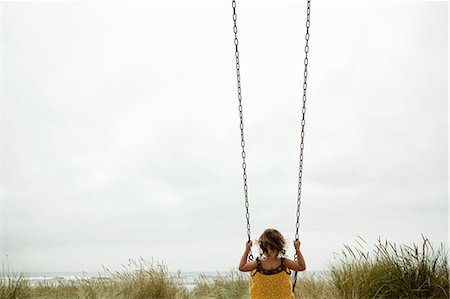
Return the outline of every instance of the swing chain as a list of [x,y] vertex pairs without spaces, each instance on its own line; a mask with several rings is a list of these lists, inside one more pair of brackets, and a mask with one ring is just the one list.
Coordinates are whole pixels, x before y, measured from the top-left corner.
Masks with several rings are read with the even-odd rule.
[[[307,0],[307,14],[306,23],[305,46],[304,50],[305,54],[304,63],[304,72],[303,91],[303,95],[302,99],[303,103],[302,112],[302,119],[301,124],[302,128],[301,132],[300,155],[299,173],[298,192],[297,204],[296,221],[296,230],[295,239],[299,241],[299,220],[300,216],[301,194],[302,179],[303,161],[304,137],[305,118],[306,106],[307,77],[308,73],[307,69],[308,65],[309,40],[310,16],[310,12],[311,0]],[[294,293],[297,281],[298,272],[295,271],[292,288],[292,290]],[[297,263],[298,261],[298,256],[299,255],[295,254],[294,258]]]
[[[300,217],[301,193],[302,181],[303,159],[304,140],[305,130],[304,132],[305,123],[306,101],[307,81],[308,69],[308,60],[309,44],[308,46],[309,39],[310,17],[310,10],[311,0],[307,0],[307,9],[306,28],[305,41],[306,41],[304,50],[305,54],[304,63],[304,69],[303,93],[302,100],[303,104],[302,111],[301,132],[300,155],[299,173],[298,190],[297,204],[296,221],[296,230],[295,239],[299,241],[299,229],[300,225],[299,221]],[[295,254],[295,260],[297,261],[298,257]]]
[[[240,127],[241,135],[241,143],[242,153],[241,151],[242,161],[243,176],[244,186],[245,206],[246,212],[247,230],[248,242],[251,241],[250,220],[248,193],[247,179],[246,168],[247,166],[245,161],[246,155],[245,150],[244,131],[243,116],[242,97],[241,92],[240,69],[239,54],[238,45],[239,43],[237,35],[238,30],[237,25],[236,2],[235,0],[232,0],[233,15],[234,27],[233,25],[234,38],[235,52],[236,70],[237,86],[239,106]],[[253,257],[251,249],[247,260],[253,261]]]

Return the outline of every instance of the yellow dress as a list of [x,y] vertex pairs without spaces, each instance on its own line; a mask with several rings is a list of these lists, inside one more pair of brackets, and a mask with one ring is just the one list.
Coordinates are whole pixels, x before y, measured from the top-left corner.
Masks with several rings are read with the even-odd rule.
[[284,265],[284,258],[281,259],[281,265],[277,269],[271,270],[266,270],[262,268],[260,260],[256,257],[257,263],[257,268],[252,271],[249,284],[250,292],[250,299],[295,299],[294,295],[292,291],[292,284],[290,275],[291,273],[290,269]]

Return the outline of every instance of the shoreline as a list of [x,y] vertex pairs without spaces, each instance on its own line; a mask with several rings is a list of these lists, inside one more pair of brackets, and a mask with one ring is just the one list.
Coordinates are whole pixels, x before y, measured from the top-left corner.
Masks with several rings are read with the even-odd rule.
[[[104,298],[127,299],[175,298],[186,299],[215,298],[229,299],[248,298],[249,292],[249,273],[232,270],[225,272],[218,271],[180,272],[169,272],[167,266],[164,262],[130,259],[130,263],[120,271],[109,270],[92,272],[16,272],[12,270],[2,271],[0,282],[0,298],[11,299],[46,299],[50,298],[71,299]],[[372,251],[345,245],[336,262],[330,266],[329,271],[301,271],[294,292],[297,298],[325,298],[329,299],[340,298],[448,298],[450,294],[449,286],[450,272],[448,257],[448,248],[442,243],[434,249],[430,240],[423,236],[423,244],[394,244],[380,238]]]

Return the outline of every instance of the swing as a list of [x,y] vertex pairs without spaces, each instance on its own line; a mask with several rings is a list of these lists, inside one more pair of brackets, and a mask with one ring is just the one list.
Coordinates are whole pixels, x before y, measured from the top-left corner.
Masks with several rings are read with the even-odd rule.
[[[240,129],[241,135],[241,146],[242,150],[241,154],[242,160],[243,177],[244,189],[246,225],[248,240],[249,242],[251,239],[249,203],[248,198],[248,190],[246,169],[247,165],[245,160],[246,156],[245,148],[244,133],[243,114],[241,88],[239,54],[238,45],[239,43],[237,35],[238,30],[237,27],[236,0],[232,0],[233,15],[234,27],[233,25],[234,37],[235,53],[236,69],[237,87],[239,106]],[[306,105],[307,77],[308,73],[307,69],[308,65],[309,40],[310,14],[310,4],[311,0],[307,0],[307,14],[306,23],[305,46],[304,51],[305,55],[304,62],[304,69],[303,94],[302,99],[303,105],[302,109],[301,132],[300,152],[299,161],[298,192],[297,200],[296,223],[296,227],[295,240],[299,240],[299,227],[301,196],[303,160],[304,138],[305,117]],[[298,272],[295,271],[293,282],[293,290],[294,292],[297,279]],[[248,257],[249,262],[254,259],[251,250]],[[296,254],[294,258],[298,262],[298,257]]]

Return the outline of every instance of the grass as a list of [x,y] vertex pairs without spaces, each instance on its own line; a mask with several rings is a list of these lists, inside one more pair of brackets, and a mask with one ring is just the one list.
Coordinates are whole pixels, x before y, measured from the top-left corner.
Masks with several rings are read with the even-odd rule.
[[11,270],[7,269],[6,271],[2,271],[2,276],[7,278],[3,280],[0,280],[0,299],[7,298],[15,299],[18,298],[28,298],[30,294],[30,289],[28,281],[25,278],[25,273],[16,273]]
[[[359,241],[357,248],[345,245],[341,253],[337,255],[337,263],[330,266],[330,277],[300,274],[295,292],[297,298],[420,298],[449,298],[449,275],[448,254],[442,244],[436,251],[432,246],[429,240],[423,237],[423,245],[399,245],[379,240],[372,251],[366,252]],[[195,287],[189,291],[181,283],[181,273],[170,275],[164,263],[143,260],[142,258],[137,261],[132,260],[119,271],[112,272],[104,268],[110,274],[108,278],[97,277],[89,279],[61,280],[54,283],[46,281],[31,285],[23,273],[16,274],[8,269],[3,275],[6,279],[0,280],[0,299],[119,299],[151,299],[155,298],[188,299],[208,299],[212,298],[223,299],[233,299],[248,298],[248,274],[233,271],[210,278],[200,274],[195,281]]]
[[210,279],[204,275],[200,275],[196,280],[196,285],[191,294],[192,298],[213,298],[222,299],[233,298],[237,299],[242,298],[248,298],[248,274],[243,273],[234,271],[230,271],[229,274],[223,275],[219,275],[211,279]]
[[175,277],[169,275],[167,267],[164,263],[146,261],[142,258],[137,261],[129,260],[128,265],[123,265],[123,271],[112,272],[105,268],[110,274],[110,278],[96,277],[87,279],[83,278],[79,278],[74,280],[58,280],[57,282],[43,281],[38,282],[36,285],[32,285],[25,279],[25,275],[14,275],[11,271],[2,275],[8,279],[0,280],[0,299],[80,299],[140,299],[163,298],[183,299],[190,298],[189,292],[181,285],[180,273]]
[[352,248],[346,244],[339,257],[339,262],[331,267],[331,279],[338,292],[339,298],[449,298],[449,276],[448,253],[442,243],[436,251],[428,239],[422,236],[423,242],[421,246],[415,244],[409,245],[398,245],[379,239],[372,252],[364,252],[361,243]]
[[317,277],[314,275],[305,275],[299,274],[296,285],[294,294],[296,298],[322,299],[330,299],[339,298],[337,291],[335,287],[330,280],[322,277]]
[[141,258],[141,259],[137,261],[129,260],[128,266],[124,266],[124,271],[112,273],[112,280],[108,283],[117,282],[119,287],[117,292],[118,298],[143,299],[148,298],[188,298],[188,291],[181,285],[180,273],[178,273],[177,277],[171,277],[165,264],[157,262],[148,262]]

